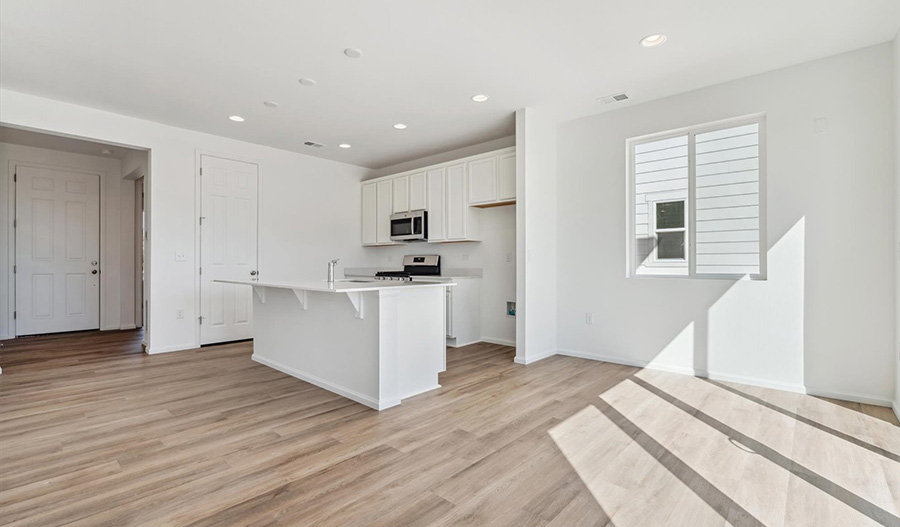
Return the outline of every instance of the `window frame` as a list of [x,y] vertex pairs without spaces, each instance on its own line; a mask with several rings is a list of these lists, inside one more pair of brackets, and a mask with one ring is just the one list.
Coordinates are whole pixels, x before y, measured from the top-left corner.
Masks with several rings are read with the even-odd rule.
[[[626,159],[626,278],[678,278],[724,280],[767,280],[767,148],[766,113],[762,112],[630,138],[626,139],[625,151]],[[696,273],[696,244],[693,239],[696,232],[695,204],[696,200],[696,135],[752,124],[758,124],[759,246],[759,274],[720,274]],[[644,268],[654,270],[648,273],[638,272],[643,262],[638,261],[637,254],[635,211],[635,185],[634,148],[640,144],[688,135],[688,195],[685,205],[686,224],[685,233],[687,272],[682,261],[676,266],[656,263],[656,247],[654,245],[649,264],[644,263]],[[650,231],[655,239],[655,203],[681,200],[666,199],[647,203],[654,206],[651,216]],[[667,268],[673,272],[666,273]]]
[[[665,198],[646,202],[648,205],[648,216],[649,230],[655,240],[658,240],[657,234],[660,232],[683,232],[685,236],[685,255],[683,259],[667,259],[659,258],[658,253],[658,241],[654,243],[650,255],[650,262],[644,264],[652,267],[671,268],[677,268],[682,269],[690,265],[690,257],[689,244],[690,236],[688,231],[689,225],[688,198],[682,199]],[[671,228],[661,229],[657,228],[657,221],[656,206],[659,204],[684,202],[684,227],[680,228]]]

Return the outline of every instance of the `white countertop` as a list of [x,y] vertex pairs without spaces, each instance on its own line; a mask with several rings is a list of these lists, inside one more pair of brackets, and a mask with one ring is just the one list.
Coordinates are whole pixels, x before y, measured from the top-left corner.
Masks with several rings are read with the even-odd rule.
[[[454,280],[464,278],[482,278],[482,268],[444,268],[439,276],[416,276],[415,279],[433,279]],[[344,277],[374,277],[376,272],[381,271],[402,271],[402,268],[393,268],[389,269],[381,268],[344,268]]]
[[352,279],[339,279],[330,284],[325,280],[305,280],[286,282],[277,282],[242,280],[212,280],[215,282],[255,286],[322,292],[346,293],[385,290],[389,289],[398,290],[396,289],[431,287],[444,287],[456,285],[453,281],[443,280],[406,282],[400,281],[374,280],[356,281]]

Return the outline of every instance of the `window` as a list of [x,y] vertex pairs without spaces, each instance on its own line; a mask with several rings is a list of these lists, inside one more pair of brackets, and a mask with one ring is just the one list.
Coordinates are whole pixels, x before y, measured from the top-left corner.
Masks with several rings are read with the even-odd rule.
[[765,125],[764,116],[758,115],[636,138],[628,140],[628,270],[629,276],[651,275],[708,278],[765,278]]

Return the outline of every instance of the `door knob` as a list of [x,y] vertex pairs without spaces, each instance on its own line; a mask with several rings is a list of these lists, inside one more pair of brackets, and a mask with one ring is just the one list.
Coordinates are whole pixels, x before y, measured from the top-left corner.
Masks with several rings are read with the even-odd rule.
[[259,273],[255,270],[251,270],[250,273],[251,276],[255,276]]
[[91,265],[94,266],[95,266],[99,263],[96,261],[91,261]]
[[97,273],[98,275],[98,270],[94,269],[93,271],[92,269],[92,274],[96,275]]

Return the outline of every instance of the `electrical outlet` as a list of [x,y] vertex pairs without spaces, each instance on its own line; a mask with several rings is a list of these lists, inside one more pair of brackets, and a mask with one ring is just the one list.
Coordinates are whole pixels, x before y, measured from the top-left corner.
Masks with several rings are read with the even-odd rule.
[[593,325],[594,320],[593,315],[593,313],[587,312],[585,315],[585,323],[588,325]]
[[178,309],[176,309],[176,319],[183,319],[184,317],[184,310],[180,308]]
[[186,253],[180,251],[176,251],[175,254],[175,261],[185,261],[187,260]]
[[512,262],[512,254],[511,252],[507,252],[506,255],[506,262]]

